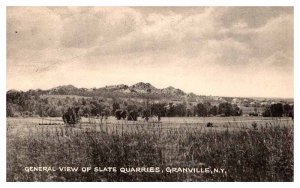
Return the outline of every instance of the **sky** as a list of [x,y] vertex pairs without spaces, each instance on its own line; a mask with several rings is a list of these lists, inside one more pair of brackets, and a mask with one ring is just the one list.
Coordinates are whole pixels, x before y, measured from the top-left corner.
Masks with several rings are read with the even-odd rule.
[[96,88],[108,85],[123,84],[131,85],[140,82],[148,82],[159,89],[171,86],[187,92],[203,95],[243,97],[269,97],[294,98],[294,65],[293,32],[294,18],[293,7],[7,7],[7,90],[14,89],[25,91],[31,89],[47,89],[61,85],[71,84],[77,87]]

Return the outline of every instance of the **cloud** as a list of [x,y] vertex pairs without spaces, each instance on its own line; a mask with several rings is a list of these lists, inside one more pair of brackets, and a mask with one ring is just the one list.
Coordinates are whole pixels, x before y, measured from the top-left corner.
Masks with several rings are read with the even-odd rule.
[[155,13],[151,13],[147,15],[144,19],[147,24],[143,25],[143,27],[138,28],[132,32],[109,43],[102,45],[95,49],[95,54],[100,53],[98,54],[125,53],[135,53],[138,51],[143,52],[148,51],[167,50],[171,50],[175,47],[182,49],[182,45],[193,40],[200,40],[206,38],[214,32],[213,22],[209,17],[211,13],[210,13],[209,9],[203,13],[186,17],[186,18],[179,14],[171,12],[167,15]]
[[[161,52],[180,53],[184,56],[195,58],[201,58],[205,54],[215,54],[217,62],[212,62],[226,65],[233,65],[248,64],[250,59],[257,56],[264,58],[268,58],[274,51],[283,50],[287,53],[293,52],[293,20],[291,14],[284,14],[284,9],[261,8],[229,8],[224,10],[219,8],[207,8],[199,14],[184,16],[171,12],[167,14],[149,13],[145,19],[148,24],[110,42],[102,45],[96,46],[94,51],[91,55],[119,54],[145,52],[154,53]],[[261,19],[260,24],[251,20],[253,14],[260,14]],[[255,15],[256,19],[260,16]],[[221,17],[228,19],[220,19]]]
[[237,23],[245,23],[250,28],[257,28],[262,27],[268,23],[271,20],[279,16],[284,15],[292,15],[293,13],[293,8],[291,7],[221,7],[219,8],[218,9],[218,19],[220,20],[220,24],[224,27],[231,27],[235,25]]
[[[64,75],[57,76],[56,84],[69,83],[71,78],[84,85],[83,81],[74,78],[73,74],[88,79],[86,85],[95,84],[96,80],[101,80],[106,83],[117,82],[118,78],[125,82],[141,81],[146,78],[158,85],[173,85],[174,80],[183,89],[194,90],[192,85],[184,84],[196,79],[198,83],[206,86],[196,91],[203,90],[207,93],[222,93],[226,84],[234,83],[236,87],[242,87],[243,83],[252,84],[256,82],[261,83],[258,93],[263,96],[263,81],[268,82],[265,87],[272,85],[272,93],[279,92],[280,86],[276,87],[275,81],[271,81],[263,76],[267,75],[276,77],[276,82],[288,84],[289,90],[284,95],[291,96],[293,92],[292,80],[293,64],[293,8],[289,7],[48,7],[8,7],[7,12],[7,44],[8,79],[21,72],[20,76],[29,79],[34,74],[42,76],[41,83],[59,72]],[[244,93],[235,92],[239,95],[247,95],[251,89],[245,89]],[[16,85],[12,79],[8,85]],[[254,89],[257,83],[248,87]],[[158,83],[162,79],[166,83]],[[223,83],[222,88],[219,83]]]
[[71,48],[85,48],[97,46],[101,45],[105,43],[110,42],[128,34],[133,31],[142,24],[141,18],[138,12],[129,8],[104,8],[100,9],[95,8],[91,8],[81,13],[72,15],[64,19],[64,31],[61,37],[61,41],[63,46]]
[[37,50],[41,50],[47,48],[54,48],[59,45],[62,28],[62,23],[59,16],[54,14],[46,8],[42,7],[35,8],[31,7],[7,7],[7,33],[8,55],[9,55],[20,50],[28,49]]
[[256,30],[256,36],[254,41],[253,42],[254,47],[256,56],[269,56],[273,54],[275,52],[281,51],[290,55],[293,53],[293,28],[293,18],[294,17],[285,15],[286,16],[280,16],[276,18],[271,20],[264,26]]

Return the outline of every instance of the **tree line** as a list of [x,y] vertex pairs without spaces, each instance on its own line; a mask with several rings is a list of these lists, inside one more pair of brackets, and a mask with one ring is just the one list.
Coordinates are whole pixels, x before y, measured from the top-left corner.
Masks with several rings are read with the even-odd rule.
[[[151,101],[138,102],[134,100],[128,101],[117,99],[115,98],[111,101],[101,97],[78,97],[80,96],[73,97],[65,96],[60,98],[56,97],[52,98],[46,97],[35,92],[32,93],[28,92],[8,92],[7,95],[6,113],[7,117],[26,116],[53,117],[62,117],[63,113],[66,112],[69,107],[80,107],[79,114],[86,117],[99,115],[103,112],[108,115],[114,115],[117,109],[127,110],[128,112],[133,110],[138,112],[139,116],[148,115],[158,115],[162,117],[181,117],[196,116],[200,117],[215,116],[239,116],[243,115],[243,111],[236,104],[232,104],[228,102],[224,102],[214,105],[208,102],[197,103],[195,106],[185,102],[179,103],[168,103],[164,102],[156,103],[151,103]],[[268,117],[273,117],[292,116],[293,112],[293,106],[286,104],[277,103],[266,107],[262,115]]]
[[276,103],[269,106],[267,106],[262,114],[265,117],[284,117],[282,116],[289,117],[294,117],[294,107],[293,105],[278,103]]

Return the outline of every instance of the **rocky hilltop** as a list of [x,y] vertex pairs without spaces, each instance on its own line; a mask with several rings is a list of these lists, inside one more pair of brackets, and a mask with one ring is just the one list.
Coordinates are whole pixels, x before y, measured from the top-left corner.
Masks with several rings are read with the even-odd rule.
[[99,96],[107,98],[113,97],[118,98],[118,97],[127,98],[146,98],[151,97],[149,98],[160,100],[160,99],[179,100],[183,100],[190,99],[194,101],[201,97],[197,95],[192,93],[186,93],[180,89],[170,86],[166,88],[159,89],[149,83],[139,82],[138,83],[131,85],[120,84],[116,85],[110,85],[102,87],[96,88],[78,88],[72,85],[65,85],[56,87],[46,90],[31,90],[27,92],[31,92],[38,91],[45,95],[68,95],[87,96],[91,97],[95,96]]

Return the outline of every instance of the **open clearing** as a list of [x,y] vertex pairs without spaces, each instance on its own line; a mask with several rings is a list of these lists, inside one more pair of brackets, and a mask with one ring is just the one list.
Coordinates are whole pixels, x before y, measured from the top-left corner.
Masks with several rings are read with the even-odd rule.
[[[158,127],[162,130],[173,129],[189,128],[198,129],[204,128],[207,130],[212,130],[216,131],[227,130],[231,131],[245,129],[252,129],[252,124],[257,123],[258,127],[271,126],[284,126],[291,127],[293,126],[293,122],[291,118],[283,117],[284,118],[261,117],[163,117],[159,123],[156,118],[151,118],[147,123],[144,119],[140,118],[136,121],[118,120],[114,117],[111,116],[106,119],[101,120],[100,118],[82,118],[80,124],[75,125],[74,129],[92,129],[96,131],[102,130],[100,129],[104,127],[108,130],[116,129],[117,130],[121,128],[125,131],[131,130],[135,127],[147,127],[147,129]],[[32,128],[32,126],[38,129],[47,127],[51,129],[59,127],[67,127],[64,125],[61,117],[51,118],[50,117],[44,118],[29,118],[7,118],[7,122],[8,128],[15,129],[21,129],[18,131],[25,132],[27,128]],[[208,122],[213,123],[213,127],[206,127]]]
[[[141,120],[135,122],[122,120],[118,121],[112,116],[105,120],[90,118],[82,118],[81,123],[73,127],[63,125],[61,118],[7,118],[7,181],[293,181],[294,170],[293,141],[294,133],[292,120],[287,118],[237,117],[213,117],[201,118],[197,117],[185,118],[162,118],[162,122],[158,123],[153,118],[148,122]],[[167,173],[162,171],[158,173],[123,173],[119,171],[115,173],[83,172],[27,172],[23,169],[29,166],[76,167],[114,167],[118,169],[124,167],[158,167],[162,169],[169,167],[181,167],[219,169],[225,169],[227,173]],[[206,127],[207,122],[212,122],[214,127]],[[257,124],[256,128],[252,127],[253,122]]]

